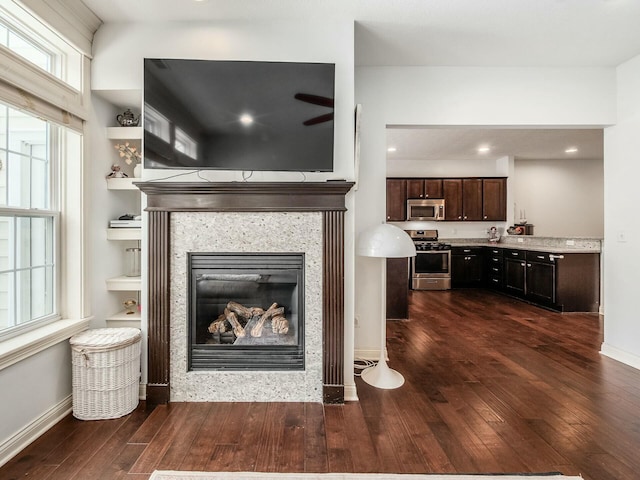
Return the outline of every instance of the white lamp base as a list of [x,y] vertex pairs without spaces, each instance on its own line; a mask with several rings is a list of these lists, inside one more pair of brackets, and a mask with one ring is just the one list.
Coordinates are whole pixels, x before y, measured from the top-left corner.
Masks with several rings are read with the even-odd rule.
[[398,372],[389,368],[384,358],[381,358],[377,364],[362,371],[361,378],[367,383],[375,387],[383,389],[393,389],[398,388],[404,384],[404,377]]

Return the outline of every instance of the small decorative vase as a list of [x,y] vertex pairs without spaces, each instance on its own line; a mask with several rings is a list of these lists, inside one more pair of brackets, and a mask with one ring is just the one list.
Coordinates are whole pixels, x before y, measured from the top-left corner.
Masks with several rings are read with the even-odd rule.
[[134,178],[141,178],[142,171],[142,167],[141,163],[137,163],[134,168],[133,170],[133,174]]

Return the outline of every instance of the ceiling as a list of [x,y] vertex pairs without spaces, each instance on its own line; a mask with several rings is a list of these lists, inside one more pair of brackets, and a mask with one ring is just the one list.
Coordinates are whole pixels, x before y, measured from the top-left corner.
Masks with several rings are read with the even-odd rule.
[[[568,159],[603,160],[603,129],[488,128],[387,128],[387,147],[396,147],[396,151],[386,153],[389,160],[451,160],[496,159],[511,155],[517,160],[557,160]],[[478,152],[478,147],[489,147],[489,152]],[[568,148],[576,148],[575,152],[565,153]]]
[[[105,22],[236,21],[259,19],[266,21],[348,20],[355,22],[355,62],[357,66],[418,66],[614,67],[640,53],[640,0],[286,0],[85,0],[81,0]],[[442,158],[477,157],[476,147],[486,142],[494,148],[483,157],[512,155],[518,158],[564,158],[566,146],[577,145],[579,149],[571,158],[602,158],[602,130],[494,129],[411,129],[389,130],[389,142],[401,146],[395,154],[397,158],[424,158],[438,156]]]
[[356,22],[355,59],[357,65],[514,66],[600,67],[617,65],[640,53],[640,1],[634,0],[287,0],[81,0],[105,22],[222,21],[240,21],[249,19],[278,20],[352,20]]

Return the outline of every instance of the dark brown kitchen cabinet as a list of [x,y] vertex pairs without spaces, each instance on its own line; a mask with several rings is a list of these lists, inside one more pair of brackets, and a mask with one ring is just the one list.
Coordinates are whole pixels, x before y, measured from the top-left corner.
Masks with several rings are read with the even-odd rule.
[[406,221],[406,216],[407,184],[407,180],[403,179],[386,179],[386,207],[387,221]]
[[462,203],[463,211],[463,220],[468,221],[477,221],[482,220],[483,204],[483,180],[479,178],[465,178],[463,181],[462,191],[463,197]]
[[501,248],[493,247],[485,247],[485,262],[484,271],[485,283],[488,288],[501,290],[504,282],[503,279],[504,265],[503,252]]
[[407,179],[407,199],[430,198],[442,198],[443,195],[442,190],[442,179]]
[[548,255],[542,255],[537,252],[527,252],[526,279],[526,298],[535,303],[545,306],[553,307],[556,302],[555,293],[555,280],[556,274],[555,270],[556,266],[554,263],[547,261],[540,261],[531,259],[543,257],[548,258]]
[[506,221],[506,178],[387,178],[387,221],[406,221],[406,199],[443,198],[445,202],[445,220],[452,221]]
[[483,247],[453,247],[451,254],[451,280],[453,288],[466,287],[476,287],[481,285],[483,277]]
[[463,198],[462,189],[463,184],[461,179],[443,179],[443,197],[445,201],[445,220],[449,220],[454,221],[463,219],[463,206],[462,202]]
[[386,260],[387,264],[386,271],[386,318],[391,319],[408,319],[408,313],[409,275],[409,259],[405,258],[391,258]]
[[526,257],[525,259],[526,252],[522,250],[511,250],[505,249],[503,253],[504,285],[504,290],[508,293],[521,297],[525,297]]
[[506,178],[484,178],[482,181],[483,185],[482,189],[483,189],[482,219],[489,221],[506,221]]
[[503,254],[504,278],[504,291],[508,293],[539,305],[563,312],[597,312],[599,308],[599,253],[573,253],[555,254],[547,252],[516,250],[505,249]]
[[482,220],[483,202],[483,186],[482,179],[478,178],[466,178],[462,179],[443,179],[443,197],[445,200],[445,220],[458,221],[477,221]]

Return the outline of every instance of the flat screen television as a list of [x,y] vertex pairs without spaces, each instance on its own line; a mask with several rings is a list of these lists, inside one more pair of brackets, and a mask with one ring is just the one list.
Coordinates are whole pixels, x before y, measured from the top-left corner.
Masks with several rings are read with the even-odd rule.
[[241,61],[219,61],[180,59],[144,59],[144,168],[203,169],[215,169],[249,171],[311,171],[328,172],[333,170],[335,65],[324,63]]

